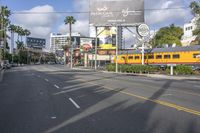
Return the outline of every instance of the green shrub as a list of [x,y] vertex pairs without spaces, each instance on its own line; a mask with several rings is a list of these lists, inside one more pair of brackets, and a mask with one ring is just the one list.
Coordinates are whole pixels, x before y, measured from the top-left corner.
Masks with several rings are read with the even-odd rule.
[[179,65],[175,67],[175,73],[178,75],[188,75],[193,73],[192,68],[189,66],[183,65]]
[[[174,67],[174,74],[177,75],[188,75],[193,74],[192,68],[190,66],[184,65],[178,65]],[[169,75],[170,74],[170,70],[171,72],[170,67],[167,67],[166,71]]]
[[106,70],[109,71],[115,71],[115,64],[109,64],[106,66]]
[[[124,65],[120,65],[118,66],[118,70],[119,72],[136,73],[151,73],[155,72],[159,70],[159,67],[146,65],[134,65],[122,64]],[[106,67],[107,71],[115,71],[115,64],[108,64]]]

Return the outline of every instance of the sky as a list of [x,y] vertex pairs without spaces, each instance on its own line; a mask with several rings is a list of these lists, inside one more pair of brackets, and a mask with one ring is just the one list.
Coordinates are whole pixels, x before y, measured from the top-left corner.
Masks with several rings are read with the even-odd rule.
[[[31,31],[31,37],[40,37],[48,39],[51,32],[56,33],[64,33],[68,32],[68,27],[64,24],[64,20],[66,16],[74,16],[77,21],[73,27],[73,32],[79,32],[84,35],[89,36],[89,15],[84,13],[79,14],[61,13],[56,14],[50,13],[52,14],[14,14],[10,17],[13,24],[16,24],[28,29]],[[13,12],[29,11],[30,12],[82,12],[89,11],[89,0],[0,0],[0,5],[7,5],[9,9]],[[192,15],[189,8],[180,8],[182,9],[160,10],[145,10],[145,23],[150,26],[151,31],[159,29],[161,27],[167,26],[173,23],[176,25],[183,27],[184,23],[189,22],[193,16]],[[145,9],[154,9],[171,8],[184,7],[188,7],[193,0],[145,0]],[[130,33],[128,36],[130,37]]]

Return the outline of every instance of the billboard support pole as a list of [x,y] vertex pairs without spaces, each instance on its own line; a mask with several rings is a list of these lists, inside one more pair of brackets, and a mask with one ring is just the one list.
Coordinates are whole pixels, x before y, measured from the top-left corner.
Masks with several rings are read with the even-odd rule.
[[116,36],[116,67],[114,68],[116,68],[115,72],[118,73],[118,26],[116,26],[116,33],[117,31]]
[[98,42],[97,36],[98,38],[97,27],[95,25],[95,31],[96,35],[95,42],[95,72],[97,68],[97,42],[98,44],[97,40]]
[[105,31],[105,29],[103,30],[98,34],[97,26],[95,26],[95,32],[96,36],[95,41],[95,70],[97,70],[97,46],[98,40],[98,36]]

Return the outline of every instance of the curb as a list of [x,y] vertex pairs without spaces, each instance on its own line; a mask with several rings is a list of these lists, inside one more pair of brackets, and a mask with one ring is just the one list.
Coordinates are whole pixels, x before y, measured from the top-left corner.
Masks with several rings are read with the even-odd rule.
[[[141,74],[127,73],[122,73],[118,72],[118,73],[106,71],[101,71],[97,70],[98,72],[105,73],[116,74],[125,75],[142,76],[140,77],[144,76],[142,77],[157,78],[163,79],[174,80],[180,80],[178,81],[183,80],[189,80],[200,81],[200,76],[198,77],[187,77],[181,76],[183,77],[174,76],[166,75],[152,74]],[[92,71],[95,69],[91,69],[77,68],[73,68],[73,70],[79,70],[88,71]]]
[[3,76],[5,69],[0,69],[0,82],[2,82],[3,78]]
[[144,76],[142,77],[157,78],[163,79],[176,80],[189,80],[200,81],[200,77],[187,77],[181,76],[183,77],[174,76],[166,75],[162,75],[156,74],[158,75],[154,74],[141,74],[127,73],[120,73],[119,71],[119,73],[104,71],[100,71],[103,73],[118,74],[125,75],[142,76],[140,77]]

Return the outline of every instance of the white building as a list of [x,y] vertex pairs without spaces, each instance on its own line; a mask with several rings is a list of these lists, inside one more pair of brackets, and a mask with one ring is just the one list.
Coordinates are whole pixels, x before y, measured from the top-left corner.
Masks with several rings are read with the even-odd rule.
[[196,27],[196,22],[198,19],[198,17],[194,17],[189,23],[184,24],[184,28],[183,31],[184,29],[184,34],[181,41],[183,46],[189,46],[193,40],[194,42],[196,38],[197,37],[193,35],[193,31],[195,30],[197,26]]
[[[62,46],[67,44],[68,43],[69,33],[67,34],[57,34],[51,33],[50,36],[50,52],[55,53],[57,49],[58,50],[62,50]],[[72,33],[72,37],[80,37],[81,36],[80,33]]]

